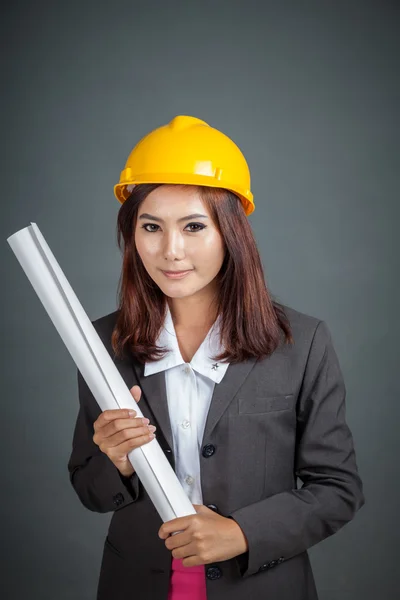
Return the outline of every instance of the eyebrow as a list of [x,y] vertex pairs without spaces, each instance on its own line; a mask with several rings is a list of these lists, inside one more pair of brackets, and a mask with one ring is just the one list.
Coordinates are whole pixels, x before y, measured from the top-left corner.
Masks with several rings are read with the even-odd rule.
[[[196,213],[183,217],[177,220],[177,222],[180,222],[195,218],[208,218],[207,216],[202,214]],[[144,213],[140,215],[139,219],[149,219],[157,221],[163,223],[163,219],[151,215],[147,213]]]

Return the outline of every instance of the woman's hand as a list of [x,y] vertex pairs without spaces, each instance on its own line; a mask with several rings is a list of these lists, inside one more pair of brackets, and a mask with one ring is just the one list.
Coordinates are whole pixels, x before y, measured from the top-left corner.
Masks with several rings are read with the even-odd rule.
[[[179,559],[183,559],[182,564],[186,567],[208,564],[209,563],[227,560],[248,551],[248,542],[241,528],[233,519],[224,517],[220,515],[203,505],[193,505],[198,514],[173,519],[163,524],[158,533],[159,537],[165,540],[165,546],[172,551],[172,557]],[[169,535],[176,531],[180,531],[174,535]]]
[[[131,450],[150,442],[155,437],[154,433],[156,427],[149,424],[149,420],[136,417],[136,411],[129,415],[128,409],[104,410],[93,424],[95,432],[93,436],[94,443],[98,445],[101,451],[107,455],[123,476],[130,477],[135,471],[130,462],[127,456]],[[141,388],[136,385],[129,389],[136,402],[139,402],[141,395]]]

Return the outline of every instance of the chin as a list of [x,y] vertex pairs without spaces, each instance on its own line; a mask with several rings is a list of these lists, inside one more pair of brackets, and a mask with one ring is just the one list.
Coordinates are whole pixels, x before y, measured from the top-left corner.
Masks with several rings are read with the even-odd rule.
[[167,296],[171,298],[182,298],[186,297],[191,296],[196,293],[197,290],[191,291],[193,290],[183,290],[171,289],[172,287],[163,286],[163,287],[159,286],[162,292]]
[[165,281],[165,277],[163,282],[157,281],[158,286],[164,294],[171,298],[183,298],[189,296],[191,296],[199,291],[203,286],[199,288],[192,285],[189,287],[183,278],[181,281],[177,280],[169,280]]

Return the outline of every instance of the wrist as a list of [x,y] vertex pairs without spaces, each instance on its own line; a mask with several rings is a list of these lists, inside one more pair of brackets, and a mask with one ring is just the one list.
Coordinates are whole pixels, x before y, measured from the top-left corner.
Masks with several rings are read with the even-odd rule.
[[249,547],[248,541],[246,536],[243,531],[239,525],[232,517],[228,517],[232,524],[232,529],[234,538],[236,542],[236,547],[238,551],[236,555],[242,554],[248,551]]
[[125,469],[118,469],[119,472],[121,476],[122,477],[126,479],[130,479],[131,476],[135,473],[135,469],[130,465],[127,465],[129,466]]

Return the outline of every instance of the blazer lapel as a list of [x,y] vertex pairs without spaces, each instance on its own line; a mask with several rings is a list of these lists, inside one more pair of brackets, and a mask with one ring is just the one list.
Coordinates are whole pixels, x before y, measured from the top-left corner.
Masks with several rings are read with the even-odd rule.
[[173,450],[173,439],[168,408],[165,380],[165,371],[160,371],[144,377],[144,365],[132,359],[132,365],[142,392],[157,422],[158,427],[161,431],[170,449]]
[[[251,358],[246,361],[229,365],[223,378],[219,384],[215,384],[210,406],[206,421],[202,444],[206,442],[221,417],[250,372],[253,368],[256,362],[257,358]],[[168,408],[165,380],[165,371],[161,371],[144,377],[144,365],[132,359],[132,365],[140,387],[163,435],[171,450],[173,450],[173,439]]]
[[221,417],[233,399],[237,392],[256,363],[257,358],[250,358],[249,360],[239,363],[229,364],[226,372],[220,383],[215,385],[209,410],[207,417],[201,446],[206,442]]

